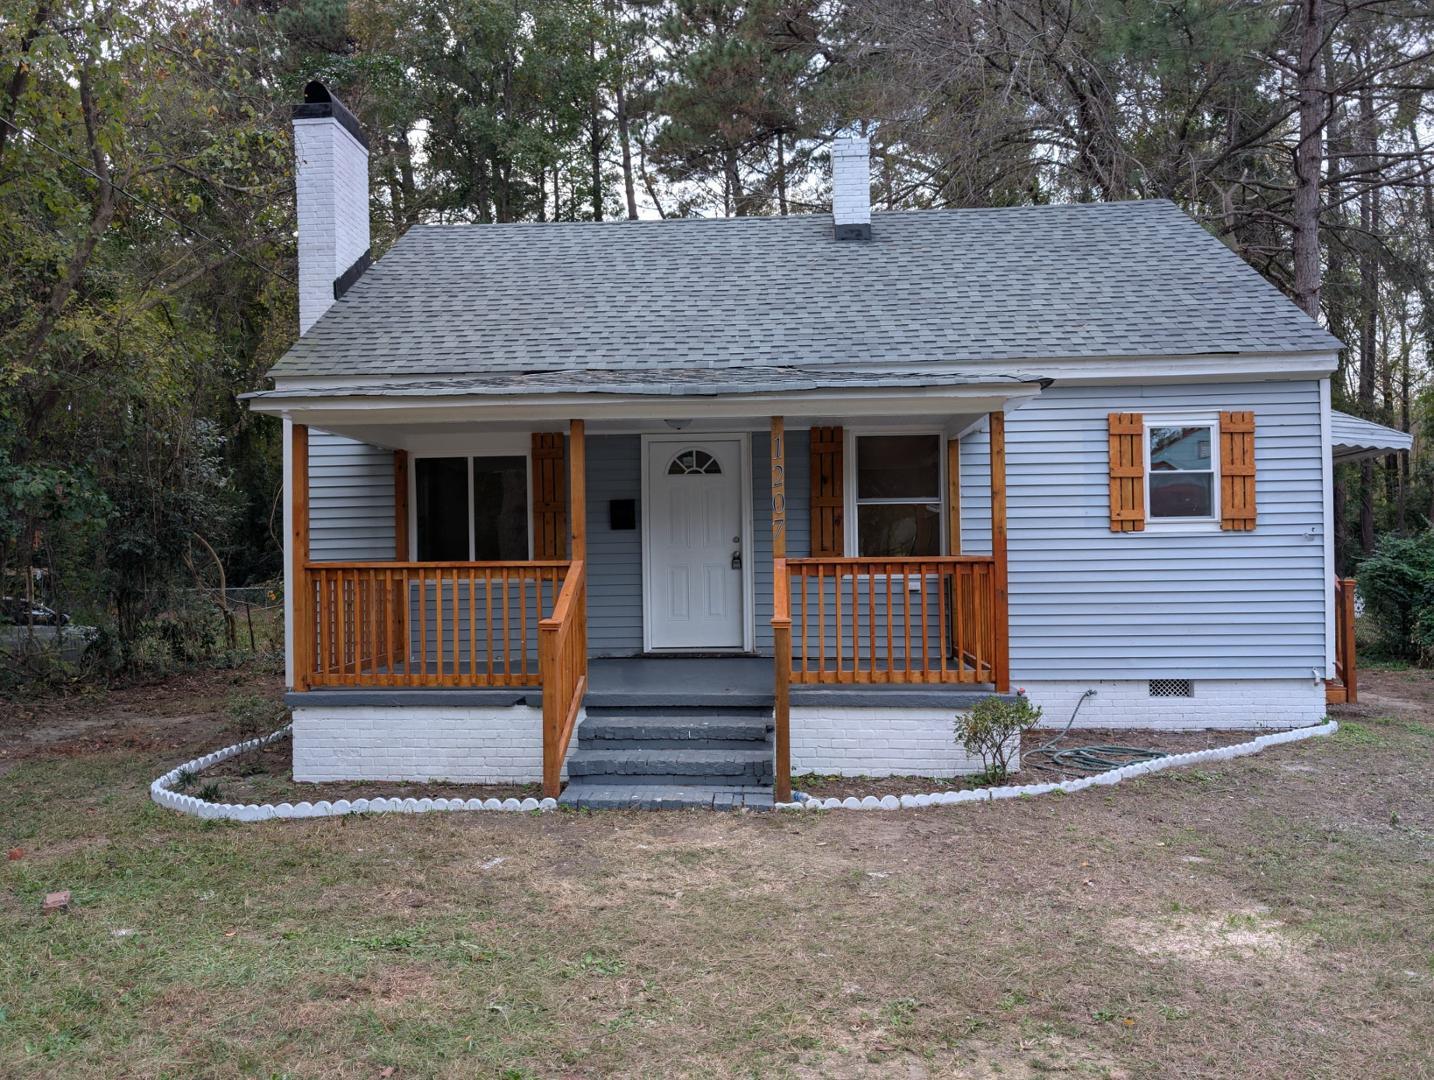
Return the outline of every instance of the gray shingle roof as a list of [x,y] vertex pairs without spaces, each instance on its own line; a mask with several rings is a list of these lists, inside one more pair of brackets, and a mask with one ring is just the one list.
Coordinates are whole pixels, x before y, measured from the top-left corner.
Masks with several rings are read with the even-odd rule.
[[830,216],[556,224],[421,226],[411,229],[271,370],[274,376],[415,376],[507,371],[654,369],[731,365],[910,364],[1051,358],[1332,350],[1340,344],[1198,224],[1166,200],[1130,203],[874,213],[872,241],[835,241]]

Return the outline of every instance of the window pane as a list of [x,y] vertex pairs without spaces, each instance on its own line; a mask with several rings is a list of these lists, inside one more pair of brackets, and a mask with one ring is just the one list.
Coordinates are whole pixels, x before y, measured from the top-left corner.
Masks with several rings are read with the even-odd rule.
[[939,504],[868,504],[857,507],[858,554],[864,557],[895,557],[932,556],[940,554],[940,519]]
[[1212,517],[1213,479],[1211,473],[1177,472],[1150,475],[1150,510],[1152,518]]
[[939,459],[940,437],[932,435],[857,436],[857,495],[858,499],[883,498],[939,499]]
[[515,561],[528,559],[528,486],[525,457],[478,457],[473,460],[473,487],[474,557],[480,561]]
[[1151,471],[1189,470],[1211,471],[1211,446],[1212,428],[1204,425],[1189,427],[1154,427],[1149,430]]
[[418,458],[415,463],[416,495],[417,558],[426,561],[464,561],[469,558],[468,535],[467,458]]

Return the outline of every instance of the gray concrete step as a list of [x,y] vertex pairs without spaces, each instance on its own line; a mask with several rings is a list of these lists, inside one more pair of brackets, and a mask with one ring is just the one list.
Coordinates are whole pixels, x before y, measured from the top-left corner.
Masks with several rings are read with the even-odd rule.
[[578,745],[599,749],[633,748],[643,746],[650,748],[676,748],[698,744],[708,748],[757,748],[767,742],[772,730],[770,710],[662,709],[589,709],[578,731]]
[[768,784],[772,782],[774,762],[771,750],[764,745],[756,749],[708,748],[660,748],[632,747],[612,749],[592,749],[582,745],[569,754],[567,764],[569,777],[610,776],[624,777],[624,782],[645,782],[639,778],[670,777],[707,778],[707,783],[730,784]]
[[573,780],[558,799],[560,806],[591,809],[704,809],[725,810],[748,809],[765,810],[773,808],[773,797],[770,788],[695,784],[652,784],[634,785],[596,780]]

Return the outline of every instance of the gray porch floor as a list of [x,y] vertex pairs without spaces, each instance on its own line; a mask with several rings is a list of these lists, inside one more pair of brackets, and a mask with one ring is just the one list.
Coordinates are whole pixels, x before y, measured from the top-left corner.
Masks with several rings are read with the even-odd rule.
[[[647,707],[720,706],[770,708],[774,702],[774,671],[771,657],[648,657],[596,658],[589,661],[589,687],[586,704],[593,707],[640,705]],[[541,692],[535,688],[483,689],[418,688],[406,689],[353,687],[320,689],[287,695],[286,703],[292,706],[376,705],[383,706],[438,704],[486,706],[541,705]],[[895,707],[961,707],[992,692],[989,686],[955,686],[812,685],[791,687],[792,706]]]

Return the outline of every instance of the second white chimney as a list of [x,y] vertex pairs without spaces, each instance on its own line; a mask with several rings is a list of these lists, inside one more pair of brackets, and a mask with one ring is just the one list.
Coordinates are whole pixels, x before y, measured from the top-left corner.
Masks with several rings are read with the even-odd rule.
[[832,205],[836,240],[867,240],[871,238],[871,217],[869,139],[859,136],[843,136],[835,139],[831,149],[832,172]]
[[371,263],[370,245],[368,143],[356,118],[321,82],[306,85],[304,102],[292,109],[296,160],[300,334],[305,334]]

